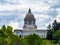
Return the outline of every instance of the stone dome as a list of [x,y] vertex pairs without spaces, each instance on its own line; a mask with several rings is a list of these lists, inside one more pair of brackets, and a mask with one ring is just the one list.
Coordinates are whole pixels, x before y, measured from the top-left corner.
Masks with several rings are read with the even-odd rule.
[[34,20],[35,21],[34,15],[31,13],[31,9],[29,9],[28,12],[25,17],[24,20]]
[[36,30],[37,28],[36,23],[35,25],[35,21],[36,21],[34,16],[31,12],[31,9],[29,9],[27,14],[26,15],[24,19],[24,24],[23,29],[26,30]]

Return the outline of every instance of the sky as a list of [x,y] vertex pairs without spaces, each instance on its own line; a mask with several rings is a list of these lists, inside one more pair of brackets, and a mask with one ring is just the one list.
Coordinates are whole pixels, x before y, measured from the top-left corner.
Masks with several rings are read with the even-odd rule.
[[3,25],[7,25],[5,26],[9,25],[13,27],[13,29],[22,29],[22,28],[24,24],[24,18],[28,12],[29,7],[30,8],[36,19],[36,24],[39,30],[40,29],[46,29],[49,23],[54,23],[52,22],[56,19],[59,23],[60,21],[60,0],[0,0],[0,27]]

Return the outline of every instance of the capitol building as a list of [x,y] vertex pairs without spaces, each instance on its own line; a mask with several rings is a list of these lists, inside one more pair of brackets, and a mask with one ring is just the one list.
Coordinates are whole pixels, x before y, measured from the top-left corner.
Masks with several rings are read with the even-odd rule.
[[29,9],[27,14],[26,15],[24,19],[24,22],[23,29],[15,29],[14,31],[14,35],[17,35],[23,37],[27,35],[34,34],[34,33],[41,37],[42,38],[46,38],[47,36],[47,30],[37,29],[36,20],[34,16],[31,11],[31,9]]

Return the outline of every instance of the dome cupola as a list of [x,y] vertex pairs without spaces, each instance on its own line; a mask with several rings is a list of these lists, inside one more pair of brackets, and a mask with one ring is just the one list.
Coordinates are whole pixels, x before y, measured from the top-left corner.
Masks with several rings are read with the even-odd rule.
[[36,21],[34,16],[31,12],[31,9],[29,9],[27,14],[26,15],[24,19],[24,24],[23,29],[32,30],[37,29],[37,25],[36,27],[35,22]]
[[26,15],[24,19],[24,21],[28,20],[32,20],[35,21],[34,15],[31,13],[31,9],[29,9],[27,14]]

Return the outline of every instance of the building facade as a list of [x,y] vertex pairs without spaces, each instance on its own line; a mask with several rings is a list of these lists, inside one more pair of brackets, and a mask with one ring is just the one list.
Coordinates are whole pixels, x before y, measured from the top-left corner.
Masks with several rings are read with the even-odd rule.
[[24,19],[24,25],[22,30],[20,29],[16,29],[14,30],[14,34],[19,36],[23,37],[27,35],[33,34],[34,33],[38,35],[42,38],[46,38],[47,34],[47,30],[45,30],[37,29],[37,26],[35,22],[36,22],[36,20],[34,16],[31,11],[31,9],[29,9],[27,14],[26,15]]

